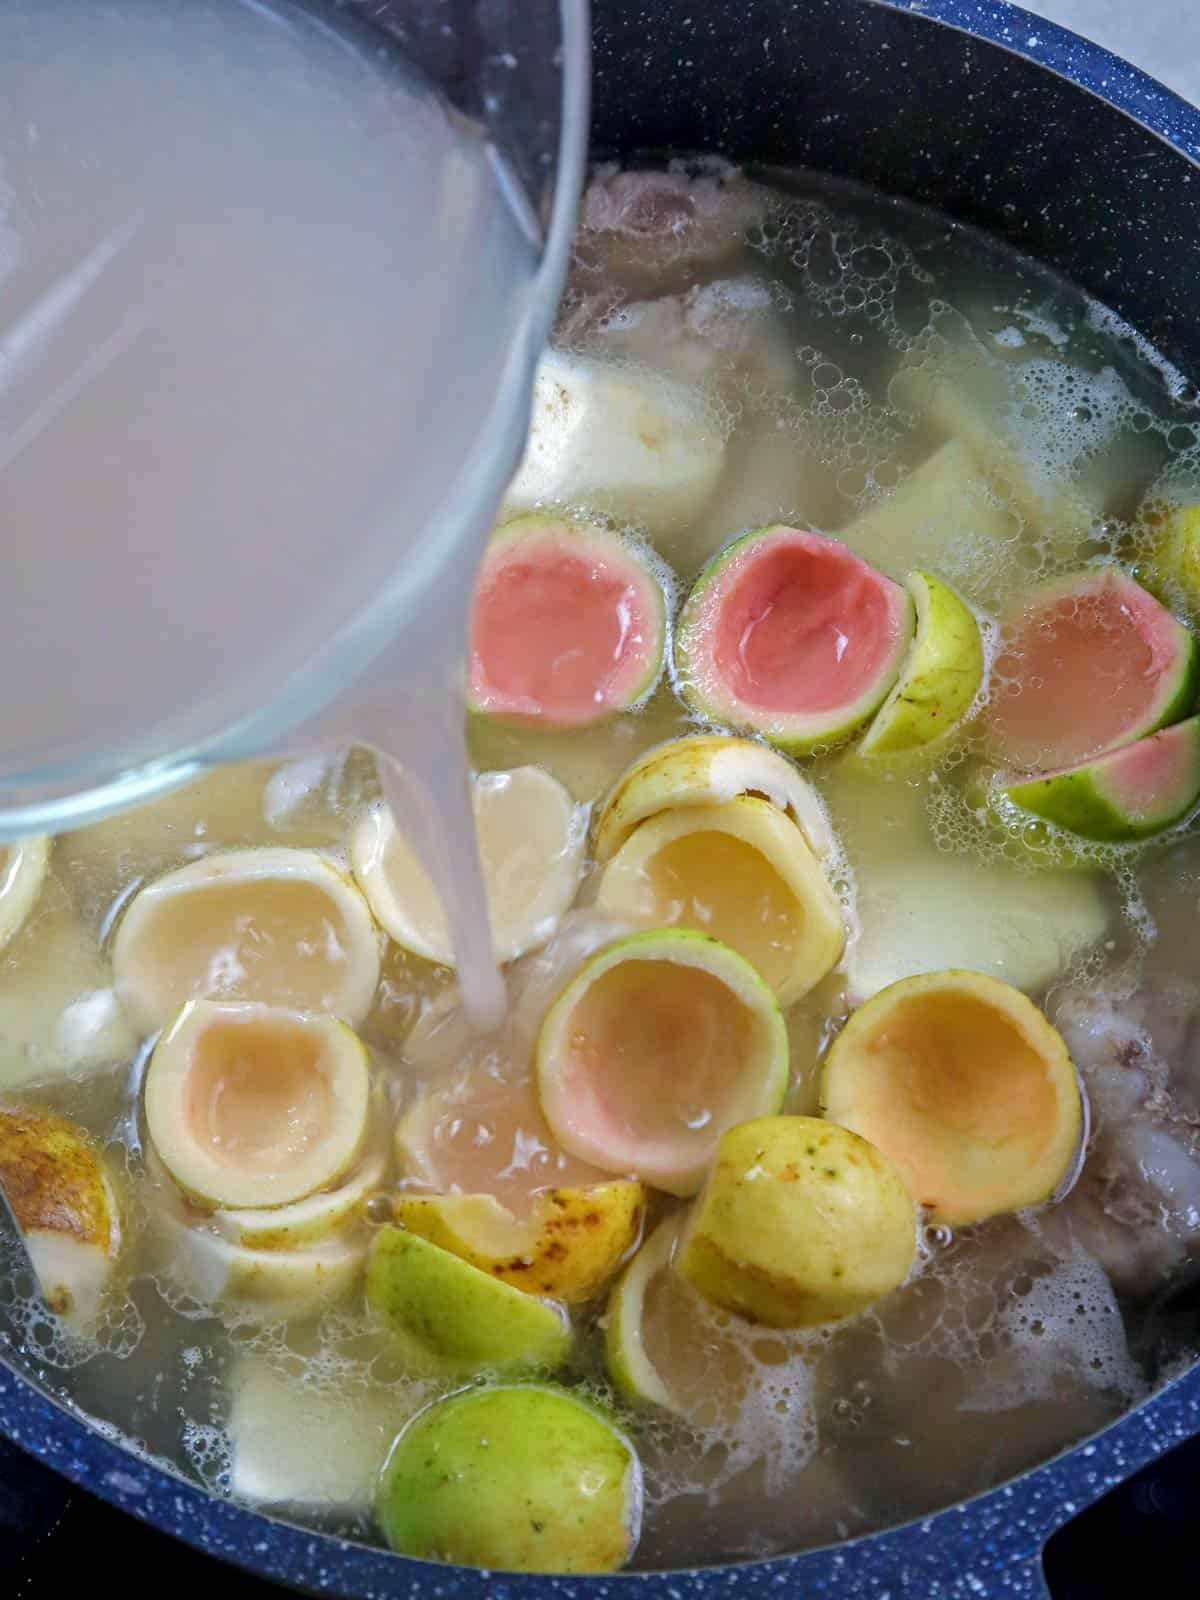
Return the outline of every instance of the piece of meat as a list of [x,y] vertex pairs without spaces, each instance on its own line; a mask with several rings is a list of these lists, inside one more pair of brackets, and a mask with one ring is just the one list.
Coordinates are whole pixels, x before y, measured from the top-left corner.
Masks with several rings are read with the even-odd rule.
[[1125,997],[1094,989],[1069,990],[1059,996],[1054,1016],[1080,1072],[1089,1097],[1092,1123],[1088,1152],[1077,1184],[1061,1205],[1043,1214],[1042,1226],[1051,1232],[1067,1228],[1102,1262],[1120,1293],[1139,1298],[1154,1294],[1166,1280],[1200,1255],[1200,1112],[1196,1097],[1194,1052],[1188,1049],[1198,995],[1176,984],[1145,983],[1137,994]]
[[670,293],[730,265],[741,251],[749,233],[768,213],[773,202],[768,191],[746,180],[736,167],[707,162],[703,173],[692,175],[684,162],[673,162],[663,171],[620,171],[614,164],[597,168],[581,200],[575,255],[569,281],[569,293],[576,298],[601,288],[633,298]]

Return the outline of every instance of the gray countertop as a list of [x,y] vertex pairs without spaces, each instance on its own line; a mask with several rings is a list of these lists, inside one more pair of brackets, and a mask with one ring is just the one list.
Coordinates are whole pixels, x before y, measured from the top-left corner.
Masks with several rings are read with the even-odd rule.
[[1132,62],[1192,102],[1200,105],[1200,4],[1195,0],[1020,0],[1025,9],[1089,37]]

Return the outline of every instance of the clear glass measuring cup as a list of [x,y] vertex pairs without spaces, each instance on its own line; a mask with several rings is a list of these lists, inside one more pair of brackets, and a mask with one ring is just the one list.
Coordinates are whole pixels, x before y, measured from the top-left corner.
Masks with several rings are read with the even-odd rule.
[[409,740],[453,713],[432,671],[459,647],[478,550],[525,437],[530,379],[563,279],[587,137],[586,0],[110,0],[13,0],[0,10],[0,509],[7,557],[0,595],[0,838],[70,827],[154,795],[217,763],[341,736],[371,742],[402,722]]

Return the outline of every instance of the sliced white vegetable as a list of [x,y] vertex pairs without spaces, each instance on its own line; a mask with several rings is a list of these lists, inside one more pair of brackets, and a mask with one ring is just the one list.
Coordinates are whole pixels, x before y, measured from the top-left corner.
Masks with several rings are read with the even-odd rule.
[[421,1391],[410,1386],[404,1391],[356,1386],[346,1391],[319,1388],[303,1378],[292,1377],[261,1359],[241,1358],[231,1372],[228,1431],[231,1447],[230,1489],[235,1497],[257,1504],[362,1513],[371,1508],[377,1475],[401,1426],[424,1399]]
[[[497,960],[507,963],[547,942],[574,898],[581,874],[586,838],[586,818],[560,783],[538,767],[521,767],[509,772],[485,772],[474,779],[473,800]],[[390,812],[378,805],[361,820],[351,838],[353,870],[380,924],[397,944],[427,959],[449,967],[454,965],[449,929],[432,881],[395,827]]]
[[710,494],[720,474],[724,452],[723,439],[701,396],[674,381],[630,367],[552,351],[542,357],[535,382],[530,436],[522,462],[504,501],[508,512],[529,511],[553,506],[580,507],[620,521],[633,521],[653,534],[671,532],[697,513]]
[[850,1002],[857,1005],[898,979],[950,968],[969,969],[1000,978],[1022,990],[1038,991],[1107,934],[1108,910],[1097,875],[1081,870],[1021,873],[1006,865],[990,865],[966,855],[938,850],[927,808],[928,789],[898,776],[893,782],[872,777],[851,759],[829,774],[826,794],[857,882],[858,930],[848,943],[844,962]]

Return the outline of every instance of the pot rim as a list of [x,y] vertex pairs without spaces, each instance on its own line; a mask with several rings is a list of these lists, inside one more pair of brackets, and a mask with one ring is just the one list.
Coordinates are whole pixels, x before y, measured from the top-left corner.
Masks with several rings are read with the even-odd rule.
[[[504,1600],[556,1594],[563,1600],[611,1600],[648,1589],[672,1600],[695,1600],[718,1593],[747,1600],[788,1591],[847,1600],[878,1600],[920,1593],[965,1600],[984,1594],[1027,1600],[1043,1595],[1040,1554],[1048,1537],[1085,1507],[1200,1429],[1200,1361],[1096,1434],[1000,1486],[942,1510],[854,1540],[792,1555],[718,1566],[587,1577],[504,1575],[428,1563],[304,1528],[214,1494],[179,1475],[174,1468],[115,1441],[107,1424],[55,1399],[14,1367],[0,1344],[0,1434],[80,1487],[158,1530],[269,1581],[349,1600],[394,1600],[403,1594],[459,1600]],[[1193,164],[1200,164],[1200,110],[1127,61],[1080,35],[1004,0],[859,0],[878,8],[911,14],[975,37],[1069,81],[1138,123]]]

